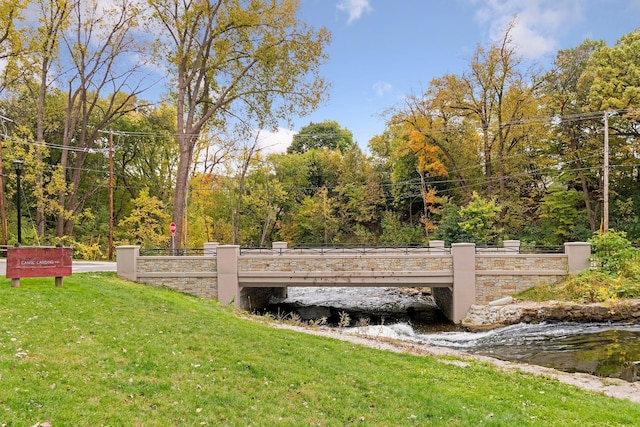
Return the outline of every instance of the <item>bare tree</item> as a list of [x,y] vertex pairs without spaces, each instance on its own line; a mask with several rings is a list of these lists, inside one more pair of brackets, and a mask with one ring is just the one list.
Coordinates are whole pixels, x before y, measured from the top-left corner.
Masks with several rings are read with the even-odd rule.
[[[45,108],[49,87],[56,76],[51,75],[52,68],[56,65],[59,58],[59,43],[63,33],[69,24],[70,13],[76,2],[71,1],[39,0],[34,5],[38,8],[39,26],[33,30],[29,40],[27,51],[23,58],[24,62],[23,67],[27,70],[33,70],[34,75],[25,74],[26,78],[36,81],[34,98],[36,102],[36,162],[42,165],[45,147]],[[34,186],[36,205],[36,227],[37,235],[43,237],[45,229],[45,210],[49,204],[44,195],[44,172],[42,167],[36,167],[35,188]],[[27,83],[26,87],[30,88],[33,86]]]
[[63,137],[61,164],[67,174],[69,185],[68,193],[60,193],[58,203],[65,208],[58,218],[57,235],[72,235],[75,215],[83,208],[83,199],[79,193],[84,164],[88,155],[100,137],[100,132],[120,117],[136,108],[137,96],[150,86],[145,78],[144,63],[139,62],[142,55],[142,48],[135,38],[140,13],[135,0],[115,0],[109,8],[103,8],[96,0],[82,1],[73,2],[70,15],[71,22],[69,31],[64,32],[62,60],[68,67],[60,79],[64,78],[67,89],[67,106]]

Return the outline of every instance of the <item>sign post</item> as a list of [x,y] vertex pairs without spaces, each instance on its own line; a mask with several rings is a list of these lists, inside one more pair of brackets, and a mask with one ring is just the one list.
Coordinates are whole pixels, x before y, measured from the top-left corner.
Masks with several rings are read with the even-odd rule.
[[176,225],[173,221],[170,225],[171,239],[171,254],[174,255],[174,249],[175,247],[174,242],[176,231]]

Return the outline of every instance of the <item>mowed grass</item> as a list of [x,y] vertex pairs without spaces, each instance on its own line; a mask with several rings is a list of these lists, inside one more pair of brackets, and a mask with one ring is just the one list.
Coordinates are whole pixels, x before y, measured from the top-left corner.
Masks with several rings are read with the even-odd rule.
[[11,288],[9,280],[0,279],[0,426],[29,426],[48,422],[53,426],[280,426],[410,425],[459,426],[592,426],[639,425],[640,405],[579,390],[542,377],[500,372],[484,362],[461,367],[443,363],[434,358],[394,353],[358,346],[347,342],[274,328],[236,315],[233,310],[214,302],[122,280],[111,273],[84,273],[65,278],[63,288],[54,288],[53,279],[23,279],[20,288]]

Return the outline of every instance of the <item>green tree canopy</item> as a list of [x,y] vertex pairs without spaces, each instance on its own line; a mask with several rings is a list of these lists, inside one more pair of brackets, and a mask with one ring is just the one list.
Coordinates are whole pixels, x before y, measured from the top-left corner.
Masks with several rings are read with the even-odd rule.
[[640,107],[640,30],[623,35],[617,42],[614,47],[604,47],[594,52],[590,60],[587,76],[592,78],[589,94],[589,98],[592,108],[596,111],[611,109],[624,109]]
[[338,150],[344,152],[355,145],[351,131],[343,128],[336,121],[326,120],[320,123],[311,123],[303,128],[295,135],[291,144],[287,149],[287,153],[304,153],[312,149],[325,148],[332,150]]
[[494,199],[483,199],[478,193],[474,192],[471,201],[459,211],[460,219],[459,224],[462,230],[471,236],[471,240],[477,243],[494,243],[500,232],[498,225],[498,215],[501,209]]

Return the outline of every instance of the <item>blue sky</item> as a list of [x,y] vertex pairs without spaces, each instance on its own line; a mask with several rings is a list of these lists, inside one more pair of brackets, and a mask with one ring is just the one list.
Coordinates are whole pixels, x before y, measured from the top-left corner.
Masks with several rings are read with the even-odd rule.
[[317,28],[326,27],[332,34],[332,42],[328,48],[329,60],[322,70],[323,77],[332,84],[328,100],[309,116],[295,119],[295,129],[281,129],[278,135],[268,138],[270,150],[285,150],[294,132],[312,122],[334,120],[352,132],[357,143],[365,150],[370,138],[383,132],[385,125],[384,110],[400,105],[405,95],[422,93],[433,78],[464,72],[478,44],[486,45],[498,39],[508,22],[516,18],[517,22],[512,34],[519,53],[524,59],[548,68],[558,50],[577,46],[587,38],[603,40],[611,47],[623,35],[640,27],[640,0],[300,0],[299,18]]

